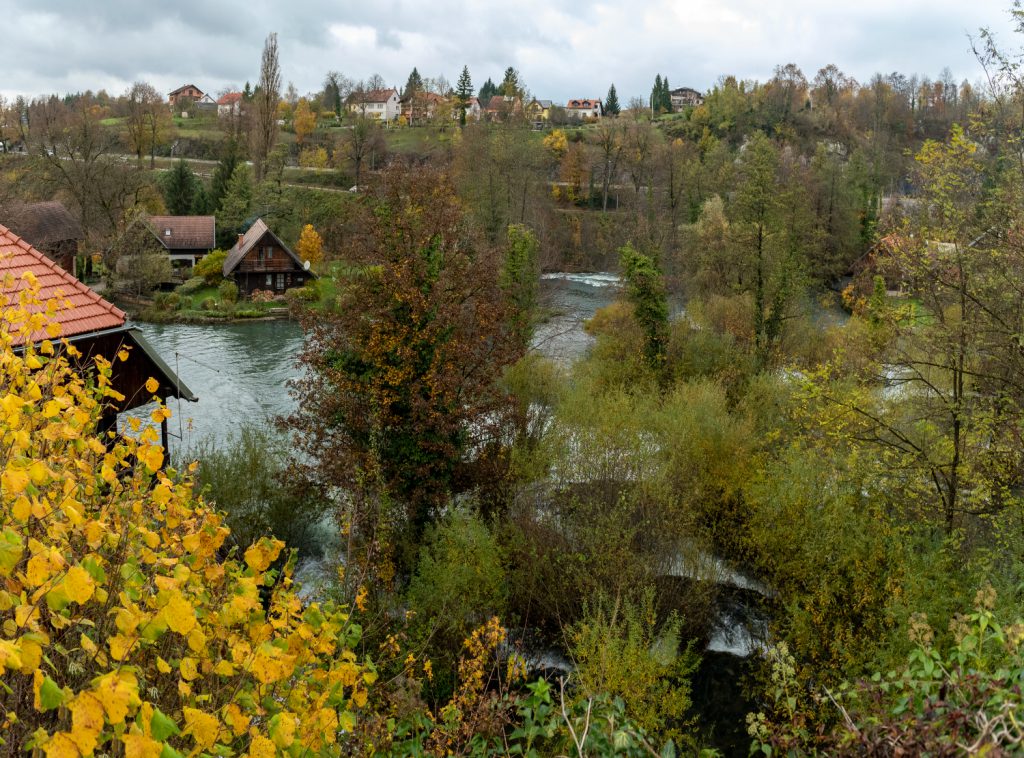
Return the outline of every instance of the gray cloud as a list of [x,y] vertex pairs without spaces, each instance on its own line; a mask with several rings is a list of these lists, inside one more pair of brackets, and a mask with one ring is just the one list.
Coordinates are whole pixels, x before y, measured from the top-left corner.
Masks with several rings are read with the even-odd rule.
[[578,96],[602,96],[612,81],[623,98],[646,95],[656,72],[668,75],[672,84],[709,88],[722,73],[764,80],[778,63],[797,62],[809,77],[829,62],[863,81],[876,72],[902,71],[935,77],[947,65],[958,79],[976,80],[981,73],[969,50],[967,34],[984,25],[995,29],[1007,47],[1017,48],[1006,9],[997,1],[968,4],[946,0],[864,0],[841,7],[812,0],[648,0],[584,2],[580,0],[376,0],[314,0],[290,3],[268,0],[191,0],[143,2],[136,0],[39,0],[33,3],[0,0],[0,15],[7,30],[0,73],[0,92],[7,97],[104,88],[113,93],[124,92],[133,80],[149,80],[164,92],[189,81],[211,92],[257,79],[262,41],[271,30],[279,33],[283,77],[303,92],[319,89],[326,70],[336,69],[357,80],[376,72],[400,86],[414,65],[425,77],[443,74],[452,82],[466,63],[477,87],[488,77],[499,79],[506,65],[516,66],[534,95],[560,100]]

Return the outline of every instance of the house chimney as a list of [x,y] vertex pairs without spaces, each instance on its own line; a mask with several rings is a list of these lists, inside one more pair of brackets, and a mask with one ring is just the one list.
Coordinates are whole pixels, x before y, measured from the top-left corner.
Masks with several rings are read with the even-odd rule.
[[244,238],[244,234],[240,234],[239,233],[238,238],[236,245],[239,247],[241,247]]

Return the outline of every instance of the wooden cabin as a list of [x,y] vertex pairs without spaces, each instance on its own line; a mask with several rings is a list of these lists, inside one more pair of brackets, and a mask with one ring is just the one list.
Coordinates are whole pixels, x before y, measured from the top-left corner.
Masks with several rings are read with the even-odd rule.
[[[88,287],[17,235],[0,224],[0,293],[8,299],[29,286],[22,276],[27,272],[34,274],[40,287],[38,298],[42,304],[51,299],[70,302],[69,306],[59,308],[52,319],[62,328],[59,337],[70,342],[82,355],[74,361],[82,371],[92,370],[94,356],[102,356],[112,363],[111,387],[125,397],[122,401],[111,401],[101,420],[100,431],[116,428],[117,415],[151,402],[153,393],[162,398],[174,397],[194,402],[198,399],[147,342],[139,329],[128,322],[126,314]],[[152,393],[144,388],[149,377],[158,380],[158,390]],[[44,330],[29,336],[28,341],[36,342],[48,338]],[[167,447],[167,420],[162,423],[163,447]],[[122,349],[128,350],[128,359],[122,362],[117,356]],[[44,311],[46,305],[39,304],[28,307],[30,311]],[[27,341],[19,336],[14,342],[16,350]],[[8,288],[2,283],[11,275]]]
[[301,287],[317,276],[309,269],[309,263],[301,261],[269,228],[262,219],[258,219],[247,232],[240,236],[235,245],[228,251],[222,271],[224,277],[233,279],[238,285],[240,296],[249,297],[258,290],[281,294],[294,287]]

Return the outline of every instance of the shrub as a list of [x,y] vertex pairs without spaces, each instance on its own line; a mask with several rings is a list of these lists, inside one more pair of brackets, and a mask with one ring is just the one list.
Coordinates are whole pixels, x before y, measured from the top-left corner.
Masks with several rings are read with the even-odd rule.
[[271,290],[261,290],[257,289],[252,292],[251,297],[252,302],[257,303],[267,303],[275,301],[277,299],[277,295]]
[[193,268],[193,273],[194,277],[202,277],[206,284],[211,286],[217,284],[224,279],[222,271],[224,262],[228,254],[221,250],[214,250],[199,261]]
[[[289,747],[296,754],[338,752],[338,734],[352,730],[376,674],[353,653],[361,634],[341,608],[300,600],[291,582],[292,565],[278,541],[266,539],[228,556],[222,549],[230,534],[219,516],[195,495],[189,475],[163,469],[164,455],[155,429],[133,426],[115,440],[97,434],[97,422],[113,393],[111,363],[98,356],[90,361],[96,372],[88,379],[74,372],[49,341],[16,354],[11,348],[11,333],[30,334],[38,325],[0,296],[11,330],[0,331],[0,385],[6,390],[0,422],[0,554],[0,688],[4,691],[0,727],[5,754],[97,755],[274,754]],[[158,404],[152,420],[167,419],[170,411]]]
[[207,441],[198,446],[194,456],[200,461],[195,481],[202,486],[205,497],[226,514],[226,523],[232,531],[228,541],[241,548],[263,537],[276,537],[304,555],[318,555],[322,553],[325,535],[323,521],[328,512],[328,503],[291,483],[296,479],[290,476],[295,464],[287,456],[287,440],[265,427],[248,424],[241,427],[225,441]]
[[199,276],[194,276],[176,288],[176,292],[183,296],[188,296],[197,292],[207,286],[205,279]]
[[294,288],[286,291],[285,296],[287,300],[291,301],[306,302],[306,303],[319,301],[319,293],[316,287],[305,286],[298,288]]
[[214,311],[217,307],[217,301],[211,297],[206,297],[200,304],[200,309],[207,311]]
[[222,301],[233,304],[237,302],[239,294],[239,288],[233,281],[225,280],[220,283],[218,290],[219,294]]
[[587,606],[584,617],[568,631],[570,650],[576,663],[576,682],[583,697],[592,697],[604,692],[623,699],[627,715],[651,734],[679,743],[686,735],[686,714],[691,704],[689,678],[696,669],[700,659],[689,650],[680,651],[680,621],[672,615],[661,627],[655,626],[656,612],[653,592],[647,592],[639,605],[625,604],[599,597],[595,603]]

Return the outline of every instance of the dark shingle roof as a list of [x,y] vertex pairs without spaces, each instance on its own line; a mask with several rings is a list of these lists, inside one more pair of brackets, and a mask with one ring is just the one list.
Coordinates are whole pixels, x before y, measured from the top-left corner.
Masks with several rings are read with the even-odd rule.
[[150,227],[163,246],[168,249],[209,251],[216,247],[216,240],[215,217],[211,216],[149,216],[148,221]]
[[44,248],[66,240],[84,240],[84,233],[78,220],[58,201],[43,202],[14,206],[5,212],[3,221],[9,229],[35,247]]

